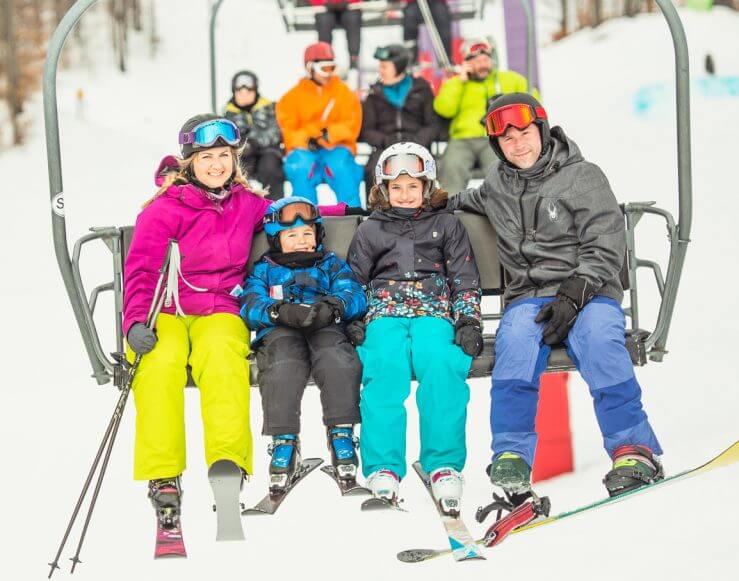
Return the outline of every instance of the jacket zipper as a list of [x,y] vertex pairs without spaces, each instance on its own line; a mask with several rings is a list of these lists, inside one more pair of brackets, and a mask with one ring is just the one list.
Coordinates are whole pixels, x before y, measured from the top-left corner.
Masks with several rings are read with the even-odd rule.
[[521,215],[522,238],[519,242],[519,252],[526,262],[527,263],[526,276],[529,281],[532,285],[536,286],[530,275],[530,271],[532,264],[528,257],[525,254],[523,250],[523,243],[525,242],[527,234],[525,224],[525,219],[523,202],[523,198],[527,190],[528,184],[528,180],[524,180],[524,186],[519,199],[519,204]]
[[400,140],[402,139],[402,119],[401,110],[399,109],[397,110],[396,111],[396,129],[397,139]]

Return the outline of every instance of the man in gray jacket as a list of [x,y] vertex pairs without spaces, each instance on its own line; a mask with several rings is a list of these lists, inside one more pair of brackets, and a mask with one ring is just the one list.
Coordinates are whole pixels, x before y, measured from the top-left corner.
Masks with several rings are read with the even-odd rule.
[[663,478],[663,470],[656,456],[663,453],[641,404],[641,393],[625,343],[625,319],[620,303],[624,295],[619,276],[625,250],[624,218],[601,168],[584,160],[578,148],[559,127],[550,128],[544,107],[530,94],[516,93],[500,96],[491,105],[485,118],[490,144],[498,159],[482,185],[450,198],[449,207],[486,215],[498,234],[498,254],[510,280],[505,293],[507,304],[496,336],[491,415],[493,461],[489,471],[492,483],[503,488],[509,496],[524,494],[530,489],[530,474],[536,443],[534,424],[538,400],[539,377],[546,367],[551,347],[563,342],[591,391],[605,449],[614,462],[604,481],[611,497]]

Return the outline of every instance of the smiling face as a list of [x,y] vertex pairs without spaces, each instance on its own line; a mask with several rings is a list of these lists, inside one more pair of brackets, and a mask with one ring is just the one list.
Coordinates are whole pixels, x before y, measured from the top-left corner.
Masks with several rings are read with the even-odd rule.
[[541,134],[539,128],[535,123],[532,123],[522,130],[512,126],[509,126],[503,135],[497,138],[499,146],[507,161],[513,165],[521,169],[527,169],[533,166],[539,158],[542,150]]
[[313,226],[306,226],[304,225],[280,231],[278,235],[281,249],[283,253],[296,252],[313,252],[316,248],[316,234]]
[[397,178],[389,181],[387,186],[390,206],[400,208],[421,208],[423,201],[424,181],[419,178],[413,178],[406,174],[402,174]]
[[197,153],[194,158],[192,164],[192,169],[195,176],[201,183],[210,188],[219,188],[223,186],[233,174],[234,168],[234,161],[232,148],[227,146],[210,148]]

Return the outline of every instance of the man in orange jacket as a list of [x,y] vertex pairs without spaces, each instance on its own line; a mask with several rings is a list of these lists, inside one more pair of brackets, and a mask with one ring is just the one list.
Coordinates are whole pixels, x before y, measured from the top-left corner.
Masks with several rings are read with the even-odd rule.
[[336,66],[333,49],[328,43],[319,42],[306,47],[304,58],[307,76],[301,80],[278,101],[276,108],[277,120],[282,132],[287,156],[284,165],[285,174],[293,189],[292,195],[305,197],[317,204],[316,187],[321,183],[327,183],[335,193],[338,201],[353,207],[360,207],[359,190],[363,169],[355,162],[356,144],[362,121],[362,111],[359,99],[335,74]]

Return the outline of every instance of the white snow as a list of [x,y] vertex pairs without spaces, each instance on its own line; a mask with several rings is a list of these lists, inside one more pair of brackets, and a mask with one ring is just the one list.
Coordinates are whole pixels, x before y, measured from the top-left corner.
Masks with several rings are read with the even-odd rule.
[[[447,579],[451,575],[505,579],[737,579],[738,465],[578,518],[513,537],[487,554],[488,561],[460,564],[444,558],[422,565],[404,565],[394,559],[398,550],[415,547],[445,548],[443,529],[421,485],[411,476],[400,487],[410,514],[361,514],[356,499],[341,499],[326,476],[313,474],[285,503],[275,517],[243,519],[248,542],[215,544],[210,490],[205,475],[197,390],[187,391],[188,467],[184,480],[184,528],[188,560],[153,562],[154,519],[142,483],[132,481],[133,405],[130,401],[75,577],[95,580],[241,578]],[[0,495],[4,500],[0,530],[4,580],[40,579],[46,573],[117,398],[114,388],[95,385],[57,268],[51,237],[40,96],[30,107],[34,121],[28,146],[0,154],[3,211],[0,215],[3,320],[0,425],[3,466]],[[736,358],[739,189],[735,178],[739,109],[736,91],[698,92],[706,52],[713,54],[720,78],[739,76],[738,13],[719,8],[705,14],[681,10],[691,50],[694,212],[694,226],[665,361],[638,370],[646,408],[665,450],[664,462],[670,474],[697,464],[739,438]],[[59,94],[68,234],[71,245],[90,226],[131,224],[142,202],[153,193],[152,175],[161,156],[176,149],[176,132],[185,118],[209,108],[206,1],[157,1],[161,47],[156,59],[149,60],[144,39],[133,38],[129,74],[117,73],[107,44],[94,33],[98,15],[89,13],[90,65],[59,73]],[[674,67],[668,30],[659,13],[610,22],[544,48],[541,54],[545,103],[554,122],[562,125],[590,159],[602,166],[621,201],[653,200],[677,212],[674,104],[670,95]],[[252,68],[260,75],[264,94],[276,98],[300,76],[303,46],[314,37],[309,33],[286,35],[274,2],[225,2],[218,27],[220,95],[237,68]],[[577,472],[540,485],[558,512],[603,496],[600,480],[608,467],[585,384],[574,374],[569,393]],[[485,530],[473,521],[474,509],[489,500],[490,489],[483,471],[489,457],[488,380],[474,380],[469,411],[469,451],[464,515],[475,534]],[[256,503],[266,489],[266,440],[260,436],[261,414],[258,391],[253,389],[252,421],[258,473],[242,494],[246,504]],[[310,388],[303,402],[303,454],[326,456],[317,390]],[[665,229],[657,220],[645,219],[639,239],[641,256],[666,257]],[[111,269],[106,248],[92,251],[84,275],[89,288],[107,280]],[[641,88],[657,84],[666,87],[646,114],[636,114],[635,99]],[[99,307],[98,324],[112,351],[111,299],[105,296]],[[364,54],[369,61],[374,42],[400,40],[399,28],[367,33]],[[646,274],[640,280],[645,314],[656,309],[656,287]],[[408,461],[417,455],[417,422],[411,399]],[[63,555],[63,579],[78,536],[74,532]],[[489,28],[501,39],[498,11],[489,11]],[[74,98],[77,89],[85,91],[81,112]]]

